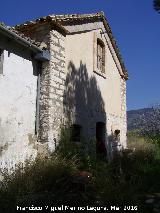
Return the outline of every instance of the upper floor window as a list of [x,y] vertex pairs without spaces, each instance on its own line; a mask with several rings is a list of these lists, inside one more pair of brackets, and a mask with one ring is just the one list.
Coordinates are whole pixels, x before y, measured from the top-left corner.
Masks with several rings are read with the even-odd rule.
[[98,32],[94,32],[93,43],[93,71],[100,76],[104,78],[106,78],[106,54],[107,56],[105,41],[104,37]]
[[105,73],[105,47],[103,41],[99,39],[97,39],[97,67],[100,72]]
[[0,74],[3,74],[3,64],[4,56],[4,52],[1,48],[0,51]]

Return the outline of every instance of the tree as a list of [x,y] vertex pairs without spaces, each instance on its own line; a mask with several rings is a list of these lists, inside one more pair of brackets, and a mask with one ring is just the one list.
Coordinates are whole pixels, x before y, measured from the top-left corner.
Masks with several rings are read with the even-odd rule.
[[154,0],[153,3],[154,9],[159,12],[160,12],[160,0]]

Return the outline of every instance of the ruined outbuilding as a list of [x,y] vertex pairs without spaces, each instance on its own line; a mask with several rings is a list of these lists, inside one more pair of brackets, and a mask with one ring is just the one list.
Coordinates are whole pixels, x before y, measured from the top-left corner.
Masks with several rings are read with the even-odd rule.
[[72,128],[72,139],[81,144],[81,136],[89,143],[94,138],[97,142],[97,151],[101,152],[105,149],[107,155],[109,156],[113,149],[126,149],[126,81],[128,77],[126,70],[110,28],[103,12],[94,14],[74,15],[51,15],[10,28],[0,24],[0,165],[1,168],[10,167],[20,162],[24,162],[26,159],[35,158],[38,153],[44,154],[50,151],[54,151],[59,139],[61,127],[68,125],[68,120]]

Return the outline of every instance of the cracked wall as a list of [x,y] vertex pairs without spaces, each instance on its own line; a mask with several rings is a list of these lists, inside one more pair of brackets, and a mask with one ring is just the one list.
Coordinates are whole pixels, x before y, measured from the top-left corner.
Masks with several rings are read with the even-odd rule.
[[36,106],[37,84],[37,77],[33,75],[33,71],[32,62],[28,60],[22,58],[14,54],[4,51],[4,57],[3,74],[0,75],[0,168],[8,167],[10,169],[16,164],[20,162],[24,162],[25,160],[33,157],[34,158],[36,154],[36,149],[33,149],[33,144],[30,143],[30,139],[29,134],[34,136],[35,132],[35,124]]

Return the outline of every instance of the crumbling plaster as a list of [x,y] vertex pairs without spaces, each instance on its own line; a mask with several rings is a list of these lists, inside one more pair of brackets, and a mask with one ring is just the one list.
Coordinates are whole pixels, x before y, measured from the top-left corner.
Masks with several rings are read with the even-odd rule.
[[33,76],[33,69],[32,62],[22,58],[12,53],[4,51],[4,59],[3,74],[0,75],[0,143],[1,149],[0,160],[1,168],[4,168],[7,164],[10,168],[19,162],[23,162],[27,159],[31,157],[35,157],[37,150],[32,148],[34,147],[30,142],[30,134],[34,139],[35,129],[35,122],[37,86],[37,76]]
[[[126,148],[126,81],[122,77],[119,71],[119,63],[115,61],[108,45],[109,39],[102,33],[101,29],[82,32],[73,32],[72,34],[64,35],[55,29],[51,29],[45,24],[39,27],[36,26],[32,29],[26,31],[26,35],[38,41],[46,43],[51,55],[50,61],[43,62],[40,80],[40,85],[39,98],[38,102],[39,106],[38,119],[36,115],[37,83],[37,78],[34,74],[33,66],[31,61],[22,58],[6,51],[4,55],[4,67],[3,74],[0,75],[0,98],[1,102],[0,107],[0,139],[1,143],[0,158],[1,168],[4,168],[7,163],[10,168],[16,163],[23,162],[29,158],[35,158],[38,153],[47,154],[48,149],[53,152],[60,136],[60,130],[61,124],[65,124],[67,107],[72,115],[72,122],[79,123],[84,129],[86,134],[91,138],[95,138],[96,130],[96,122],[102,122],[106,123],[106,145],[108,145],[108,136],[112,135],[117,128],[121,131],[120,137],[121,147]],[[105,77],[101,76],[94,72],[94,50],[95,34],[101,38],[105,45]],[[80,90],[76,90],[76,107],[68,108],[66,96],[75,91],[75,86]],[[35,123],[37,118],[39,125],[37,137],[35,135]],[[80,73],[85,73],[86,79],[82,76],[73,77],[73,74]],[[79,78],[87,85],[84,86],[77,83]],[[76,80],[76,84],[71,81]],[[75,93],[71,98],[75,97]],[[70,83],[70,88],[67,87]]]

